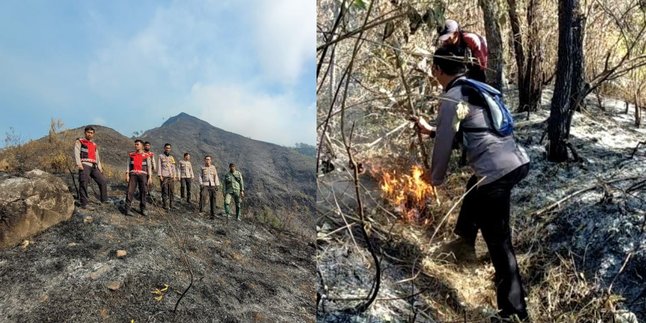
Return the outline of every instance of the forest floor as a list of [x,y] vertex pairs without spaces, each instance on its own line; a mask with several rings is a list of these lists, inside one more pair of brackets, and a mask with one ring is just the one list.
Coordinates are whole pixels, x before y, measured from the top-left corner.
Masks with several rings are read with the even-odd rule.
[[[515,115],[517,142],[525,148],[531,159],[531,172],[512,192],[512,214],[513,242],[527,293],[528,308],[533,322],[629,322],[646,321],[646,157],[646,146],[636,149],[639,142],[646,140],[646,128],[635,128],[632,110],[626,115],[623,102],[605,98],[602,109],[591,98],[586,109],[573,117],[570,141],[581,160],[557,164],[546,161],[544,144],[548,141],[539,142],[546,127],[551,91],[545,90],[542,107],[537,113]],[[446,184],[437,188],[441,204],[430,207],[431,224],[421,225],[402,220],[397,207],[381,197],[378,174],[367,172],[361,176],[361,196],[370,225],[371,237],[381,261],[381,285],[375,303],[363,314],[350,314],[344,311],[364,301],[372,286],[375,269],[365,241],[357,229],[356,203],[351,172],[338,169],[319,178],[317,258],[318,264],[318,290],[322,299],[317,305],[317,319],[321,322],[485,322],[496,313],[496,300],[492,266],[485,245],[479,235],[476,247],[478,263],[466,265],[442,260],[432,255],[437,248],[454,237],[452,233],[469,170],[455,166]],[[412,138],[398,135],[388,147],[405,147],[398,151],[376,151],[362,159],[366,163],[385,165],[405,173],[412,163],[408,151]],[[347,230],[346,220],[354,230]]]

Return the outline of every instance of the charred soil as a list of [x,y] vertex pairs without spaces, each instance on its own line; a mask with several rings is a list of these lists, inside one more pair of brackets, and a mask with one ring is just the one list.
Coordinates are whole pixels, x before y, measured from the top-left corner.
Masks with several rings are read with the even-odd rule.
[[[111,186],[108,202],[101,204],[91,203],[95,210],[76,209],[71,219],[56,226],[20,245],[0,253],[0,321],[17,322],[69,321],[82,322],[113,321],[158,322],[183,322],[312,321],[314,309],[315,270],[313,232],[308,235],[284,227],[280,229],[251,217],[251,211],[244,212],[242,222],[217,215],[213,219],[206,213],[198,213],[195,206],[176,200],[175,209],[168,212],[157,206],[149,206],[147,215],[124,216],[119,210],[124,200],[122,185]],[[176,303],[190,282],[190,270],[194,277],[193,285],[173,312]],[[126,250],[126,256],[117,257],[117,250]],[[191,271],[184,261],[184,251]]]

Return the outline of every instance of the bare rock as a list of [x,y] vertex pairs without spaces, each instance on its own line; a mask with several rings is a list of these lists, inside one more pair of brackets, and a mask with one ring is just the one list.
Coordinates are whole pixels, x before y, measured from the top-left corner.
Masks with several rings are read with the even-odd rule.
[[110,271],[111,267],[106,265],[103,265],[90,274],[89,276],[91,280],[95,280],[99,279],[102,275],[109,271]]
[[63,180],[40,170],[34,170],[26,173],[23,177],[3,177],[0,181],[0,249],[10,248],[60,222],[71,218],[74,208],[74,199]]
[[109,289],[113,291],[115,291],[121,288],[122,286],[122,282],[118,281],[114,281],[110,282],[105,286]]
[[118,258],[122,258],[126,256],[127,255],[127,251],[125,250],[118,250],[116,251],[116,255]]

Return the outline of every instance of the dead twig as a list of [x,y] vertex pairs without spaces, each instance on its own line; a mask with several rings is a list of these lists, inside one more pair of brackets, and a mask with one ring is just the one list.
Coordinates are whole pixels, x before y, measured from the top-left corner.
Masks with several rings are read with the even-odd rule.
[[366,148],[370,148],[372,147],[381,141],[385,138],[400,130],[406,126],[410,124],[410,122],[408,121],[406,121],[394,129],[390,131],[383,136],[370,143],[365,146]]
[[625,268],[625,267],[631,258],[633,254],[633,252],[629,252],[620,268],[620,269],[614,277],[609,286],[607,292],[608,295],[610,295],[614,283],[619,276],[623,271]]
[[[407,99],[410,110],[413,116],[417,116],[417,112],[413,103],[410,89],[403,70],[402,64],[402,60],[398,50],[393,50],[396,56],[398,69],[407,95]],[[416,125],[416,131],[418,140],[418,144],[423,160],[423,164],[426,170],[430,170],[430,166],[428,160],[428,155],[424,145],[421,131]]]
[[[352,137],[354,130],[354,122],[350,131],[349,141],[346,136],[345,129],[345,104],[348,92],[350,77],[346,78],[345,87],[341,104],[342,112],[340,118],[342,139],[347,152],[352,169],[353,179],[357,203],[357,209],[360,220],[360,229],[365,239],[369,251],[373,259],[375,267],[375,277],[366,301],[356,306],[352,309],[347,309],[346,311],[357,313],[361,313],[367,310],[376,298],[380,287],[381,273],[380,262],[370,238],[366,230],[366,224],[362,201],[359,189],[359,168],[352,151]],[[353,68],[355,58],[362,42],[358,39],[355,43],[352,56],[347,69],[349,76]],[[359,35],[360,39],[370,16],[374,3],[374,1],[369,4],[363,26]]]

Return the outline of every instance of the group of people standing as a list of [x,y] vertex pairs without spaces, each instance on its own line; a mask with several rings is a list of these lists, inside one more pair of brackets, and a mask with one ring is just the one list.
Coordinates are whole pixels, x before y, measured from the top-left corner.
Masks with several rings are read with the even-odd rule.
[[[151,150],[151,143],[137,139],[133,141],[135,150],[129,153],[127,167],[125,173],[125,180],[128,184],[127,188],[124,213],[130,216],[135,190],[139,190],[140,214],[146,217],[146,206],[150,199],[150,194],[154,173],[158,176],[161,188],[162,207],[169,212],[173,207],[174,191],[174,183],[180,180],[180,193],[182,199],[186,198],[186,203],[191,204],[191,187],[195,176],[191,162],[191,157],[189,153],[184,153],[183,158],[178,164],[171,152],[173,147],[168,142],[164,146],[164,151],[156,156]],[[199,167],[197,179],[200,187],[199,202],[199,212],[203,212],[208,197],[211,218],[215,217],[216,203],[216,192],[222,188],[224,199],[224,211],[228,219],[231,215],[231,202],[235,203],[237,220],[241,221],[241,201],[244,196],[244,179],[234,163],[229,164],[229,171],[225,175],[221,185],[216,167],[212,163],[212,156],[206,155],[204,159],[204,164]],[[84,130],[85,137],[76,139],[74,150],[75,161],[78,169],[79,187],[79,202],[81,208],[87,208],[88,200],[87,188],[90,177],[99,185],[101,204],[107,200],[107,182],[103,173],[98,146],[93,140],[95,133],[94,127],[88,125]]]

